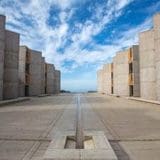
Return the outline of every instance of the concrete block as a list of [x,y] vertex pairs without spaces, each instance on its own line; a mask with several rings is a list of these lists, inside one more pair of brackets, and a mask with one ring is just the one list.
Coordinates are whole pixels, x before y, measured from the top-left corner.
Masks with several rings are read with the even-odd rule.
[[154,82],[141,82],[140,86],[141,84],[140,94],[141,92],[141,98],[147,99],[150,100],[156,100],[157,99],[156,90],[156,83]]
[[143,68],[140,70],[140,74],[141,78],[140,79],[141,83],[146,82],[151,82],[156,83],[156,78],[155,73],[156,75],[156,71],[155,67],[150,67],[148,68]]
[[55,71],[54,66],[53,64],[47,64],[46,62],[46,75],[47,73],[46,80],[46,85],[47,83],[46,89],[46,93],[49,94],[53,94],[58,87],[57,85],[59,85],[57,83],[58,77],[55,77],[59,75],[55,75]]
[[[95,148],[93,149],[71,149],[65,148],[65,147],[67,136],[73,136],[73,133],[72,135],[68,134],[64,135],[62,132],[62,135],[60,134],[54,138],[54,139],[50,144],[43,157],[43,160],[57,160],[61,159],[70,160],[77,160],[81,159],[90,160],[117,160],[117,158],[113,150],[104,134],[98,132],[98,134],[95,132],[91,133],[91,130],[89,136],[86,131],[84,135],[93,137]],[[66,131],[65,133],[67,133]]]
[[145,68],[146,66],[146,68],[155,66],[155,51],[154,50],[150,50],[142,51],[140,49],[140,68]]
[[42,53],[37,51],[31,50],[30,49],[31,56],[30,69],[31,81],[30,79],[29,94],[31,96],[36,96],[41,94],[41,71]]
[[18,73],[19,49],[19,34],[9,31],[5,31],[5,46],[4,63],[4,79],[3,86],[4,84],[3,91],[3,97],[4,99],[8,99],[17,98],[18,96]]

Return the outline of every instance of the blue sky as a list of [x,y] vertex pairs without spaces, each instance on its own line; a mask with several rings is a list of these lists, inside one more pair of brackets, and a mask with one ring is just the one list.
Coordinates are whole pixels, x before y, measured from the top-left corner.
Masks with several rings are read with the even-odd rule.
[[160,10],[160,0],[47,0],[0,0],[0,14],[6,15],[7,29],[9,29],[20,33],[21,35],[20,41],[21,45],[27,45],[28,47],[42,51],[47,62],[55,64],[56,68],[61,70],[62,80],[62,89],[73,91],[81,91],[96,90],[96,73],[99,68],[101,68],[104,63],[111,62],[112,58],[116,53],[118,51],[122,49],[138,43],[138,33],[151,28],[152,26],[152,16]]

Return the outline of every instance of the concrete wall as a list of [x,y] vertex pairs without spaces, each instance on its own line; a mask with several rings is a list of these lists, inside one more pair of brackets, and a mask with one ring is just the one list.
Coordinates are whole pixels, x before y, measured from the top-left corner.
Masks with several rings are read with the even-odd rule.
[[120,52],[114,57],[113,64],[114,81],[114,94],[121,96],[129,96],[129,92],[128,79],[129,72],[128,65],[128,50],[126,50],[121,52]]
[[103,90],[105,94],[111,94],[111,89],[112,85],[110,84],[112,84],[111,79],[111,64],[105,64],[103,67]]
[[144,32],[140,33],[139,39],[140,61],[140,89],[141,97],[145,99],[157,100],[156,93],[156,75],[155,62],[155,58],[154,41],[154,31],[152,30],[151,30]]
[[157,100],[160,101],[160,14],[156,14],[154,17],[154,33],[155,47],[154,45],[155,50],[155,54],[156,58],[155,59],[156,75],[156,90]]
[[60,93],[61,87],[61,72],[59,70],[55,70],[54,74],[55,76],[55,82],[54,80],[55,84],[55,92],[56,94]]
[[103,78],[104,78],[103,75],[103,69],[99,70],[97,72],[97,92],[100,93],[104,93],[104,86],[103,83],[104,85]]
[[4,79],[3,85],[4,83],[3,92],[3,97],[4,99],[8,99],[17,98],[18,96],[18,70],[19,52],[19,34],[6,30],[5,33],[5,47],[4,64]]
[[3,80],[4,66],[4,58],[5,44],[5,16],[0,16],[0,100],[4,99],[3,98]]
[[19,95],[20,97],[24,97],[25,95],[25,72],[26,58],[27,47],[23,46],[20,46],[19,53]]
[[46,82],[47,86],[46,87],[46,93],[49,94],[53,94],[55,89],[54,83],[55,79],[54,81],[55,77],[54,72],[55,72],[54,65],[52,64],[47,64],[46,62],[46,71],[47,75],[46,78]]
[[41,94],[41,79],[42,73],[41,75],[41,70],[42,64],[41,66],[42,60],[42,56],[41,52],[36,51],[32,50],[31,51],[31,56],[30,71],[31,78],[29,88],[29,95],[32,96],[36,96]]
[[43,56],[41,59],[41,94],[45,94],[45,59]]
[[138,45],[134,45],[131,49],[131,50],[133,54],[133,63],[132,61],[133,65],[133,76],[134,80],[132,81],[134,81],[133,90],[133,96],[135,97],[139,97],[140,95],[140,76],[139,61],[139,47]]

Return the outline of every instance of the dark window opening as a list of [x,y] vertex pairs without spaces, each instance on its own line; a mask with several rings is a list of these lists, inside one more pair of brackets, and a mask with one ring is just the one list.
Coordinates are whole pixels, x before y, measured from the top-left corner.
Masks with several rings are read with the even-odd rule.
[[131,63],[129,63],[129,73],[133,73],[133,64]]
[[111,94],[115,93],[114,92],[113,85],[111,88]]
[[28,64],[26,64],[25,69],[26,73],[29,74],[30,69],[30,65]]
[[29,96],[29,86],[27,85],[25,85],[25,96]]
[[134,92],[133,91],[133,85],[130,85],[129,88],[130,96],[133,96]]

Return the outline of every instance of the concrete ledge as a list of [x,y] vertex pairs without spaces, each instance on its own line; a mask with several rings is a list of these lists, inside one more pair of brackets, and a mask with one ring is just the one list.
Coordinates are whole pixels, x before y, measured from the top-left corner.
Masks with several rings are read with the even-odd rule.
[[108,94],[109,96],[120,97],[121,97],[121,96],[114,94]]
[[51,94],[40,94],[42,95],[38,95],[38,97],[44,97],[51,96]]
[[158,101],[149,100],[141,98],[135,97],[125,97],[130,100],[141,101],[142,102],[155,104],[160,105],[160,102]]
[[58,133],[50,144],[43,157],[43,160],[117,160],[117,158],[109,142],[105,136],[103,132],[99,131],[91,131],[87,132],[84,132],[84,135],[87,136],[92,136],[94,141],[95,148],[91,149],[71,149],[65,148],[65,145],[67,136],[73,136],[74,134],[74,132],[67,132],[61,133],[63,134]]
[[30,100],[30,98],[26,97],[21,97],[16,99],[6,100],[0,101],[0,106],[3,106],[11,104],[20,102]]

